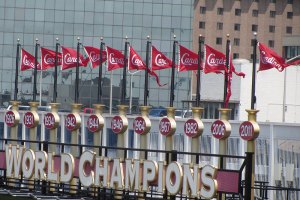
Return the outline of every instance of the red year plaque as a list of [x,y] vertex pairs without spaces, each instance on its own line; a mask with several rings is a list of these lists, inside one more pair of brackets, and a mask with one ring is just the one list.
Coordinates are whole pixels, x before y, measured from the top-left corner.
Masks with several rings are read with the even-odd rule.
[[96,115],[90,115],[87,121],[87,127],[90,132],[94,132],[93,133],[101,130],[103,126],[103,124],[101,124],[98,116]]
[[10,127],[12,127],[16,126],[19,122],[19,117],[20,119],[19,113],[18,113],[15,111],[8,111],[7,113],[6,111],[4,122],[5,120],[6,125]]
[[185,122],[184,127],[184,133],[189,137],[196,137],[201,135],[203,131],[203,122],[202,124],[200,120],[199,120],[200,122],[196,121],[198,120],[193,119],[189,119]]
[[127,118],[126,118],[122,116],[117,116],[119,115],[112,117],[111,125],[112,131],[117,134],[120,134],[125,132],[127,128],[128,124]]
[[211,127],[211,132],[214,137],[218,139],[224,139],[228,137],[229,137],[231,131],[231,127],[229,123],[226,121],[221,120],[217,120],[214,122],[213,123]]
[[245,140],[249,141],[253,140],[258,137],[259,132],[259,128],[257,123],[249,121],[244,121],[246,122],[241,123],[239,130],[240,137]]
[[58,127],[58,122],[57,124],[56,119],[53,113],[47,113],[44,117],[44,122],[45,128],[49,129],[53,129]]
[[65,125],[66,129],[70,130],[68,131],[73,131],[77,130],[80,126],[80,123],[82,122],[79,122],[80,118],[79,114],[77,117],[74,113],[71,113],[67,115],[65,119]]
[[138,134],[145,134],[147,128],[146,126],[146,122],[144,118],[142,117],[136,117],[133,123],[133,127],[134,131]]
[[164,117],[166,118],[162,118],[159,123],[159,130],[162,135],[167,136],[174,134],[176,130],[176,123],[174,119],[172,118]]
[[38,120],[38,118],[37,120],[33,112],[26,112],[23,119],[24,125],[28,128],[33,128],[37,126]]

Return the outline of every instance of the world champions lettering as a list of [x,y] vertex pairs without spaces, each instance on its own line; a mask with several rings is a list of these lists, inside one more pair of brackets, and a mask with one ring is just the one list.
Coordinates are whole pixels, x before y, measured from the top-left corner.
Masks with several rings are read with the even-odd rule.
[[[118,189],[130,191],[148,192],[151,186],[156,186],[156,192],[163,193],[165,189],[172,195],[176,195],[180,193],[184,196],[198,197],[209,199],[214,197],[217,191],[217,184],[216,175],[218,170],[214,167],[210,165],[203,166],[187,164],[181,164],[175,161],[168,164],[164,161],[144,160],[112,158],[97,156],[95,152],[89,150],[82,153],[79,159],[78,165],[75,172],[75,158],[70,153],[62,153],[59,160],[53,153],[47,153],[44,151],[35,151],[16,145],[6,145],[5,149],[6,161],[6,176],[12,178],[20,178],[21,173],[25,179],[31,179],[52,181],[58,183],[69,183],[76,176],[84,187],[94,187]],[[58,165],[61,167],[54,167]]]

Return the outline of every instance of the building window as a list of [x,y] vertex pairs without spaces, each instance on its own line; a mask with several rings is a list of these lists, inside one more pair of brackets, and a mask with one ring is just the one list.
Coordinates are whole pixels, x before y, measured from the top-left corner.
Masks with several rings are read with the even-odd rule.
[[235,9],[235,15],[237,16],[241,16],[241,9]]
[[223,15],[223,13],[224,9],[222,8],[218,8],[217,11],[218,16],[219,15]]
[[233,59],[235,59],[239,58],[239,54],[237,53],[233,53]]
[[283,50],[284,54],[284,58],[289,59],[296,56],[300,54],[300,46],[284,46],[284,52]]
[[240,31],[240,24],[234,24],[234,30],[236,31]]
[[268,42],[268,46],[272,48],[274,48],[274,40],[269,40]]
[[275,18],[276,14],[276,11],[270,11],[270,16],[271,18]]
[[252,10],[252,16],[254,17],[258,17],[258,10]]
[[293,17],[293,12],[287,12],[287,17],[288,19],[292,19]]
[[222,45],[222,38],[218,37],[216,39],[216,44],[221,45]]
[[270,3],[276,3],[276,0],[270,0]]
[[254,2],[259,2],[259,0],[251,0]]
[[240,39],[238,38],[234,38],[234,46],[239,46],[240,44]]
[[275,31],[275,26],[271,25],[270,27],[269,25],[269,32],[274,33]]
[[204,29],[205,27],[205,22],[201,21],[199,23],[199,27],[200,29]]
[[286,33],[291,34],[292,34],[292,27],[288,26],[287,28],[286,26]]
[[254,25],[253,23],[252,27],[252,31],[257,32],[258,30],[258,25]]
[[288,0],[287,3],[289,4],[293,4],[293,0]]
[[203,14],[207,13],[206,12],[206,7],[202,7],[201,5],[200,9],[200,13]]
[[217,30],[223,30],[223,23],[218,22],[217,25]]

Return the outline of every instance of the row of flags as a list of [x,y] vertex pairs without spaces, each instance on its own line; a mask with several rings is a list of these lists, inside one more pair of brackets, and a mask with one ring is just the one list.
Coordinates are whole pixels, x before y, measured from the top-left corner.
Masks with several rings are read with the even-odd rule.
[[[224,54],[206,45],[205,50],[207,57],[203,68],[205,73],[220,73],[223,71],[228,72],[225,63],[226,58]],[[179,45],[179,64],[177,65],[178,71],[184,71],[197,70],[198,64],[198,55],[192,51],[181,45]],[[107,46],[105,51],[104,49],[102,53],[102,61],[107,63],[107,70],[111,71],[119,68],[123,68],[124,64],[124,56],[122,52],[116,49]],[[57,65],[62,66],[61,69],[64,70],[76,67],[77,63],[77,51],[71,48],[61,46],[61,52],[57,52]],[[101,49],[89,46],[84,46],[84,49],[88,57],[86,59],[80,52],[79,57],[79,66],[86,67],[90,61],[92,68],[97,68],[100,64],[100,50]],[[172,60],[170,59],[156,48],[152,45],[152,50],[151,71],[167,69],[172,67]],[[55,61],[56,55],[55,51],[42,47],[41,48],[41,63],[37,62],[37,70],[46,70],[55,66]],[[147,67],[144,62],[131,45],[129,49],[128,66],[128,70],[143,70]],[[34,69],[35,57],[22,48],[21,53],[22,62],[21,63],[21,71],[30,69]]]
[[[204,45],[204,58],[200,68],[206,73],[227,73],[231,71],[240,77],[246,75],[240,72],[236,72],[231,59],[230,62],[231,69],[227,69],[226,64],[226,56],[222,53],[213,48],[208,45]],[[260,57],[260,62],[259,71],[267,70],[275,67],[278,71],[282,71],[288,66],[300,64],[300,60],[287,64],[286,61],[275,52],[261,43],[259,43]],[[198,54],[179,44],[179,62],[176,66],[180,72],[184,71],[197,70],[198,64]],[[123,68],[124,64],[124,56],[122,52],[113,48],[107,46],[106,49],[102,53],[102,61],[107,63],[107,70],[111,71],[119,68]],[[62,52],[57,54],[57,65],[62,66],[61,69],[64,70],[76,67],[77,63],[77,51],[71,48],[63,47],[61,47]],[[90,61],[92,68],[97,68],[100,64],[100,49],[89,46],[84,46],[84,49],[88,57],[86,58],[79,52],[79,66],[86,67]],[[151,71],[163,70],[172,67],[172,61],[165,55],[152,45],[152,50]],[[37,70],[46,70],[55,66],[55,61],[56,55],[55,51],[42,47],[41,48],[41,63],[37,62]],[[145,70],[146,66],[144,62],[131,45],[129,49],[128,66],[128,70]],[[21,71],[35,68],[35,57],[24,49],[21,49]]]
[[[76,50],[62,46],[61,47],[61,52],[57,52],[43,47],[40,48],[41,52],[41,63],[37,63],[37,70],[46,70],[53,67],[61,65],[62,70],[73,68],[77,66],[77,62],[81,66],[86,67],[90,61],[92,68],[96,68],[101,65],[99,56],[102,55],[102,62],[106,62],[107,71],[123,68],[126,61],[128,64],[128,70],[147,70],[149,74],[155,78],[159,86],[163,86],[159,81],[158,75],[154,71],[172,68],[172,60],[165,55],[152,45],[151,56],[151,67],[147,68],[145,63],[133,48],[132,46],[129,46],[129,55],[127,59],[122,52],[116,49],[106,46],[105,50],[100,54],[100,49],[90,46],[84,46],[85,53],[87,54],[86,59],[80,52],[78,62],[77,59],[78,55]],[[229,49],[228,58],[222,53],[206,44],[204,47],[204,58],[200,66],[204,73],[221,73],[225,75],[227,79],[225,107],[228,106],[229,99],[231,95],[231,89],[232,73],[243,77],[246,75],[242,72],[237,72],[232,62],[229,44]],[[275,67],[280,72],[284,70],[288,66],[300,64],[299,60],[287,64],[286,61],[275,52],[263,44],[262,43],[258,43],[260,54],[260,60],[259,71],[267,70]],[[198,54],[179,44],[179,62],[174,64],[179,72],[188,71],[197,71],[199,61]],[[35,57],[23,49],[21,51],[21,71],[35,68]]]

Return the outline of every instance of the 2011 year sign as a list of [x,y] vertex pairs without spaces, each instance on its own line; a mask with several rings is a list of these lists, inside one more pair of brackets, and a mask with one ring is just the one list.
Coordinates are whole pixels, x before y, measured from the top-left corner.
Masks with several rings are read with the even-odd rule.
[[253,140],[258,137],[259,132],[259,128],[257,123],[256,122],[246,121],[242,123],[241,124],[239,130],[240,137],[245,140],[249,141]]
[[14,111],[9,111],[7,112],[6,113],[4,119],[5,122],[7,126],[12,127],[16,126],[19,122],[20,116],[18,112]]
[[229,137],[231,131],[231,127],[229,123],[229,122],[221,120],[217,120],[214,122],[213,123],[211,127],[211,132],[214,137],[218,139],[224,139],[228,137]]

